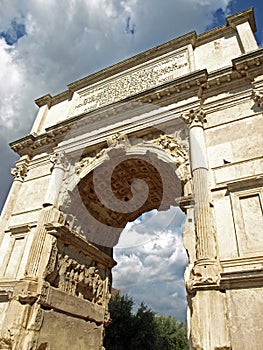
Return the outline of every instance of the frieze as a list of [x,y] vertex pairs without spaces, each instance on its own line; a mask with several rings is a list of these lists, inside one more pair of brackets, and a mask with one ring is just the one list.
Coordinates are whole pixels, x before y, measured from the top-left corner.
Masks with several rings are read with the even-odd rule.
[[163,84],[190,72],[189,53],[187,47],[158,62],[152,63],[147,66],[125,74],[121,76],[103,83],[92,88],[89,88],[79,93],[79,97],[76,103],[74,115],[85,113],[121,100],[136,94]]
[[48,273],[45,280],[50,283],[50,285],[70,295],[101,305],[106,305],[110,297],[109,290],[109,281],[108,277],[102,278],[100,270],[95,266],[89,266],[81,264],[74,259],[65,254],[58,253],[57,256],[55,265],[53,265],[53,272],[48,269]]

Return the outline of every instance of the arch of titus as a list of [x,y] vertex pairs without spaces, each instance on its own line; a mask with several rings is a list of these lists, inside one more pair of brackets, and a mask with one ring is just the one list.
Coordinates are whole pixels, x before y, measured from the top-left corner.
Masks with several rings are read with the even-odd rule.
[[0,349],[33,350],[56,349],[102,349],[105,330],[110,321],[108,306],[111,290],[111,270],[116,263],[112,257],[112,252],[125,225],[142,214],[153,209],[164,210],[177,205],[187,214],[184,232],[184,245],[190,260],[185,272],[185,285],[187,290],[189,341],[192,350],[262,350],[263,320],[263,222],[262,218],[263,182],[262,144],[263,80],[263,49],[258,47],[254,35],[256,29],[253,10],[249,9],[226,18],[226,24],[199,35],[192,32],[68,85],[67,90],[55,96],[46,95],[36,100],[39,110],[30,134],[12,143],[11,147],[20,157],[12,171],[14,181],[1,216],[0,237]]

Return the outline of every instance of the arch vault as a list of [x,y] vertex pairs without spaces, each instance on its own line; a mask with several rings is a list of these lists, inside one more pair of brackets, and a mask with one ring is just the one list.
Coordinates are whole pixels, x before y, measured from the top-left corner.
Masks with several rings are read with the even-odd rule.
[[174,205],[179,205],[186,214],[183,240],[190,260],[184,275],[188,298],[188,323],[190,348],[196,350],[260,350],[262,342],[263,272],[262,196],[263,172],[262,154],[263,52],[257,45],[253,34],[256,30],[253,9],[227,17],[225,25],[200,35],[192,32],[71,84],[67,90],[55,96],[46,95],[36,100],[39,110],[30,134],[12,143],[11,148],[21,156],[12,172],[14,180],[1,216],[0,229],[0,349],[32,350],[57,349],[103,349],[103,336],[110,319],[108,304],[111,294],[111,270],[116,263],[112,257],[112,252],[125,225],[143,213],[152,209],[165,210]]

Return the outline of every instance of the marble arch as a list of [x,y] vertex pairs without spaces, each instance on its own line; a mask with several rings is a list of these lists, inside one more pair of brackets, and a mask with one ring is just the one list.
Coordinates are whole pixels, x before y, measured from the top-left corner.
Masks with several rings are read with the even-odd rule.
[[0,228],[0,349],[27,350],[62,349],[103,349],[103,336],[110,319],[108,307],[111,291],[111,270],[116,263],[112,257],[112,250],[125,223],[146,210],[154,208],[164,209],[176,203],[185,211],[184,244],[189,256],[189,262],[184,276],[188,299],[188,323],[190,348],[194,350],[262,350],[263,253],[262,226],[263,186],[262,136],[263,80],[262,68],[263,52],[257,45],[254,35],[256,27],[252,8],[226,18],[226,24],[199,35],[192,32],[68,85],[67,90],[55,96],[46,95],[36,100],[39,110],[30,134],[9,145],[20,157],[12,171],[14,181],[1,215]]

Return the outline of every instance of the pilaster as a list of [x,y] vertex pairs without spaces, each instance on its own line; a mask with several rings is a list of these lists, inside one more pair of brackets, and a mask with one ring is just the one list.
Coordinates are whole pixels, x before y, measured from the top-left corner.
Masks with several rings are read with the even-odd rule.
[[30,162],[30,158],[26,155],[27,156],[22,156],[16,163],[16,167],[11,169],[11,174],[14,176],[14,180],[12,185],[8,196],[4,207],[1,214],[0,229],[0,244],[1,244],[3,237],[4,231],[8,221],[12,213],[22,185],[27,174],[29,162]]

